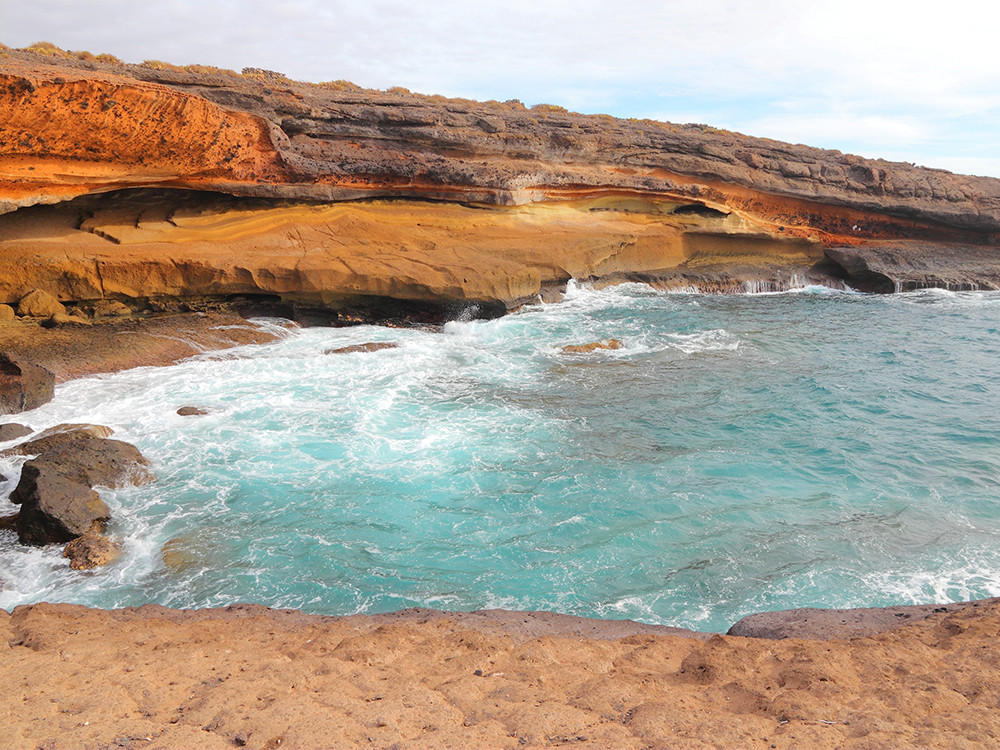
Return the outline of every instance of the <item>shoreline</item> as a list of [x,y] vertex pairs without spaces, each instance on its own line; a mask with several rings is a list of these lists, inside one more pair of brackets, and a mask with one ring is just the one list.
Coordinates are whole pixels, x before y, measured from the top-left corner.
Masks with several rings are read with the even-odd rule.
[[0,673],[10,688],[3,693],[0,727],[10,747],[248,748],[308,747],[485,748],[557,747],[606,748],[871,748],[894,747],[969,748],[992,746],[1000,736],[1000,672],[992,648],[1000,618],[1000,601],[988,599],[877,635],[843,640],[771,640],[717,635],[699,638],[638,632],[609,639],[590,637],[559,615],[500,613],[498,621],[419,610],[387,615],[329,618],[242,604],[220,610],[178,611],[153,605],[110,612],[72,605],[38,604],[0,613]]

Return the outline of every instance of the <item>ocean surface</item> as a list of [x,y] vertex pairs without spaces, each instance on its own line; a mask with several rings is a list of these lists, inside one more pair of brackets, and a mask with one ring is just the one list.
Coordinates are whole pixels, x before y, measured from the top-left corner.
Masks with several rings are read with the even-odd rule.
[[[206,607],[248,601],[326,614],[375,613],[408,607],[537,609],[720,631],[750,612],[804,606],[849,607],[946,601],[1000,595],[1000,294],[932,290],[877,297],[813,287],[775,294],[713,295],[662,292],[630,284],[597,291],[573,285],[562,303],[533,306],[498,320],[449,323],[442,332],[371,327],[291,329],[277,343],[206,354],[172,367],[139,369],[62,384],[51,404],[12,419],[39,429],[67,421],[108,424],[149,458],[159,480],[144,487],[100,492],[115,512],[110,532],[125,541],[124,559],[94,573],[70,571],[58,548],[20,548],[12,532],[0,532],[0,608],[46,600],[112,607],[155,602],[174,607]],[[567,356],[559,348],[613,337],[624,341],[623,349]],[[370,341],[396,341],[398,348],[367,353],[323,354],[328,349]],[[184,404],[206,407],[208,416],[177,417]],[[0,484],[0,512],[16,510],[5,499],[15,481]],[[18,460],[0,460],[0,473],[17,478]]]

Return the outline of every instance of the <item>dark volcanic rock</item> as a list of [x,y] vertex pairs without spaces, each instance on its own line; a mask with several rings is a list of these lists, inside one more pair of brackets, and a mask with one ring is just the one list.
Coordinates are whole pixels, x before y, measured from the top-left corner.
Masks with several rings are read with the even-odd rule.
[[975,607],[997,603],[999,598],[956,603],[884,607],[880,608],[836,609],[805,608],[771,612],[756,613],[743,618],[730,628],[726,635],[750,637],[777,640],[792,638],[819,640],[865,637],[917,622],[937,614],[951,613],[966,607]]
[[55,376],[46,369],[0,353],[0,414],[12,414],[34,409],[51,400],[54,394]]
[[95,526],[99,528],[110,519],[110,509],[92,489],[61,474],[57,466],[47,465],[37,466],[34,461],[29,461],[23,467],[20,481],[11,496],[11,501],[22,505],[16,523],[19,539],[23,544],[38,545],[67,542],[92,530]]
[[0,424],[0,442],[4,442],[17,439],[31,434],[34,431],[29,427],[16,423]]

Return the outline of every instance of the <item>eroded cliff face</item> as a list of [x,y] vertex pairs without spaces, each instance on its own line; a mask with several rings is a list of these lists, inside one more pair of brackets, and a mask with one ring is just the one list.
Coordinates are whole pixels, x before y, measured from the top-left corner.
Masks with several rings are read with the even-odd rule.
[[345,84],[305,85],[262,71],[247,76],[193,69],[102,64],[12,50],[0,59],[0,237],[0,301],[14,302],[31,288],[42,288],[65,300],[264,294],[315,307],[340,310],[362,299],[391,299],[501,311],[530,300],[571,278],[644,280],[666,285],[739,290],[745,282],[781,285],[800,278],[881,290],[929,285],[999,287],[1000,180],[964,176],[743,136],[707,128],[572,114],[553,108],[360,90]]

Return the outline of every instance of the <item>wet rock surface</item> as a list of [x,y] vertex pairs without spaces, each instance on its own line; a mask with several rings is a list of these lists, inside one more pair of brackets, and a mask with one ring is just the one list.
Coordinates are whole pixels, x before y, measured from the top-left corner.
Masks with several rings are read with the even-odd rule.
[[176,413],[180,416],[197,416],[206,415],[210,412],[204,408],[190,405],[188,406],[183,406],[177,409]]
[[94,532],[89,532],[68,542],[63,551],[63,557],[70,559],[71,570],[85,570],[104,566],[116,560],[122,554],[122,546],[120,542]]
[[324,350],[324,354],[329,354],[334,355],[338,354],[361,353],[365,353],[379,351],[389,349],[398,348],[399,344],[392,342],[369,342],[360,344]]
[[45,368],[32,364],[14,356],[0,352],[0,414],[14,414],[33,409],[51,400],[54,394],[55,376]]
[[588,353],[599,350],[616,350],[621,349],[624,345],[619,339],[609,339],[607,340],[585,344],[563,346],[560,350],[561,353],[568,354],[575,354]]
[[15,423],[0,424],[0,442],[4,442],[17,439],[28,436],[34,432],[29,426]]
[[39,465],[30,460],[22,468],[20,481],[10,497],[12,502],[21,506],[16,523],[19,539],[22,544],[40,546],[56,543],[64,543],[91,531],[96,527],[99,531],[111,517],[110,510],[93,489],[62,474],[57,465],[47,464]]
[[88,534],[89,540],[70,549],[75,566],[94,567],[103,558],[110,560],[115,544],[100,535],[111,516],[110,510],[93,488],[97,486],[115,487],[152,481],[147,461],[135,446],[106,437],[113,431],[102,425],[62,424],[45,431],[37,437],[6,450],[3,454],[35,456],[23,464],[18,484],[11,493],[10,501],[22,507],[13,523],[21,543],[38,546],[71,541]]
[[866,637],[916,623],[934,615],[957,612],[969,607],[977,608],[1000,604],[1000,598],[945,604],[894,606],[876,608],[834,609],[805,608],[752,614],[735,623],[728,631],[727,635],[776,640],[791,638],[821,640]]

